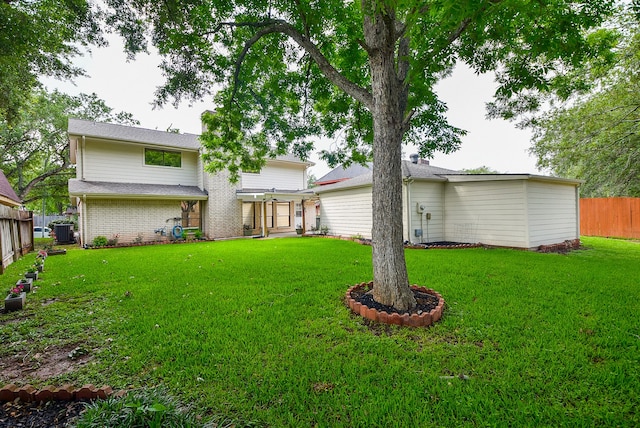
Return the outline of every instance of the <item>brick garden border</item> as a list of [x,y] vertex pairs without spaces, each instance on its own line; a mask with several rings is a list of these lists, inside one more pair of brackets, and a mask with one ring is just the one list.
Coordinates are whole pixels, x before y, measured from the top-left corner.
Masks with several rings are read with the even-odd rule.
[[437,297],[439,302],[435,308],[428,312],[410,314],[388,313],[385,311],[379,311],[375,308],[371,308],[357,301],[351,296],[351,292],[358,289],[373,285],[373,282],[363,283],[355,285],[349,288],[346,293],[345,298],[347,305],[354,313],[370,320],[382,323],[402,326],[421,327],[428,327],[441,319],[445,302],[441,295],[437,292],[431,289],[416,285],[409,286],[415,290],[433,295]]
[[20,387],[13,384],[8,384],[0,389],[0,402],[8,402],[13,401],[18,398],[22,401],[26,402],[57,401],[83,401],[99,399],[105,399],[112,396],[119,397],[126,395],[126,390],[116,392],[109,386],[103,386],[98,388],[91,384],[88,384],[78,388],[68,384],[61,387],[48,386],[38,389],[29,384]]

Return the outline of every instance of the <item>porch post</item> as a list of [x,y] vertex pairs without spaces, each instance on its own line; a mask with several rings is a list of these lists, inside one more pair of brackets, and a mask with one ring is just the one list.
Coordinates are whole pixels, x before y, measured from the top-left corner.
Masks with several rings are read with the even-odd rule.
[[305,208],[305,200],[303,199],[301,200],[302,214],[302,230],[303,234],[304,234],[306,230],[305,213],[306,209]]
[[263,237],[268,237],[267,222],[266,217],[267,219],[267,210],[266,203],[263,199],[262,204],[262,209],[263,213],[262,218],[262,225]]

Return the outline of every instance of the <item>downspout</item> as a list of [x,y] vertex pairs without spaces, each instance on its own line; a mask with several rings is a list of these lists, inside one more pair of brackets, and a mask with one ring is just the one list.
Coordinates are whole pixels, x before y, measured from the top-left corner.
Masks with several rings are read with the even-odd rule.
[[405,177],[404,182],[406,186],[406,196],[407,194],[406,200],[407,222],[407,241],[411,242],[412,219],[411,214],[411,197],[410,186],[414,180],[410,176],[406,178]]
[[302,222],[301,226],[302,228],[303,234],[305,233],[306,229],[305,203],[305,199],[301,199],[302,218],[301,222]]
[[81,242],[83,246],[86,245],[87,235],[87,224],[88,218],[87,213],[88,213],[86,201],[86,194],[82,194],[82,213],[83,217],[82,226],[82,231]]
[[580,240],[580,192],[579,185],[575,185],[575,194],[576,216],[576,239]]
[[82,136],[81,153],[81,166],[80,177],[83,182],[85,179],[85,154],[86,140],[84,135]]

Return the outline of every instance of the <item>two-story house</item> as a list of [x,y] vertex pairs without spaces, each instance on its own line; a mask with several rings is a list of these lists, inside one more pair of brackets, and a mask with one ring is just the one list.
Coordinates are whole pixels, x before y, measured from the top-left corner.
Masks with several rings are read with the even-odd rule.
[[76,165],[76,178],[69,180],[69,192],[73,202],[78,208],[80,242],[88,245],[99,235],[124,242],[146,242],[166,239],[190,229],[200,229],[206,237],[213,239],[294,231],[298,225],[306,229],[315,224],[315,202],[307,202],[315,197],[306,191],[307,169],[313,163],[302,161],[292,156],[283,156],[268,160],[264,168],[256,172],[243,172],[238,183],[230,183],[227,173],[210,174],[204,171],[198,135],[174,133],[106,123],[102,123],[70,118],[68,128],[71,162]]
[[[317,207],[321,224],[334,235],[371,237],[372,221],[372,165],[336,169],[318,181],[319,187],[307,191],[307,168],[313,164],[288,156],[270,159],[260,171],[242,173],[237,184],[230,183],[227,171],[209,175],[204,169],[198,136],[158,131],[112,124],[70,119],[69,128],[71,162],[77,165],[77,177],[69,181],[69,193],[78,209],[81,244],[90,244],[97,235],[125,242],[143,242],[170,239],[189,229],[199,229],[211,240],[245,235],[262,236],[280,232],[291,232],[300,226],[306,230],[316,225]],[[403,162],[403,218],[404,240],[415,243],[447,241],[477,243],[499,246],[529,248],[566,242],[579,243],[579,181],[527,174],[465,174],[432,166],[416,157]]]

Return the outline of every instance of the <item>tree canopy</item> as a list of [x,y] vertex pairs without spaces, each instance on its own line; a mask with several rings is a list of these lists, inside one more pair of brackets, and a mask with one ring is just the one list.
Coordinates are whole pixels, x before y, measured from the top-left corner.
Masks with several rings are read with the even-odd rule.
[[101,36],[100,21],[100,12],[86,0],[5,0],[0,3],[0,117],[10,121],[15,118],[22,103],[27,101],[33,89],[39,86],[38,77],[47,76],[63,79],[72,78],[82,74],[82,70],[72,64],[72,58],[80,53],[82,47],[105,44]]
[[464,131],[448,124],[445,116],[446,108],[433,89],[434,84],[450,73],[457,61],[465,62],[478,72],[496,70],[499,87],[496,92],[497,103],[492,105],[494,114],[508,117],[539,106],[539,93],[555,91],[564,94],[587,84],[573,75],[573,83],[566,80],[566,72],[586,58],[595,59],[615,41],[606,30],[586,32],[613,11],[613,1],[570,1],[550,0],[527,5],[517,2],[491,0],[446,2],[440,1],[416,2],[351,1],[347,2],[181,1],[109,0],[132,53],[145,49],[144,22],[152,22],[151,39],[165,59],[161,65],[167,76],[166,84],[157,90],[157,102],[161,103],[214,96],[219,107],[216,115],[208,120],[209,128],[216,131],[205,136],[204,142],[212,148],[209,161],[212,168],[222,169],[230,165],[237,171],[250,162],[259,162],[266,155],[280,154],[288,150],[304,157],[312,147],[310,138],[321,136],[336,139],[336,149],[323,155],[331,165],[351,160],[361,161],[371,157],[372,121],[370,109],[371,73],[369,61],[373,46],[365,40],[363,23],[368,14],[377,14],[394,23],[394,61],[399,65],[404,62],[403,88],[407,93],[405,142],[415,142],[424,158],[437,151],[449,152],[458,148]]
[[468,174],[499,174],[500,172],[491,168],[487,166],[484,165],[479,167],[466,169],[462,169],[462,172],[464,172]]
[[318,135],[336,140],[335,149],[321,154],[331,164],[373,159],[373,228],[374,300],[401,310],[416,305],[410,292],[403,251],[401,157],[402,143],[415,143],[422,158],[439,151],[445,153],[458,149],[463,130],[450,125],[445,118],[446,106],[435,93],[434,84],[449,74],[457,62],[464,62],[477,72],[496,71],[498,86],[492,112],[507,118],[539,107],[542,94],[553,92],[564,96],[588,83],[578,78],[567,80],[565,75],[586,59],[593,61],[609,49],[615,40],[608,30],[596,30],[606,16],[613,12],[614,0],[546,0],[523,2],[505,0],[419,1],[360,0],[293,1],[154,0],[107,0],[132,53],[144,49],[147,33],[164,58],[162,66],[168,80],[157,92],[158,103],[213,96],[218,106],[215,112],[202,116],[208,129],[201,137],[205,149],[204,158],[209,171],[228,169],[235,178],[243,168],[254,170],[264,164],[264,157],[290,152],[305,158]]
[[68,116],[84,119],[135,125],[139,123],[129,113],[115,112],[94,94],[81,94],[77,96],[71,96],[55,91],[50,93],[43,90],[37,90],[24,102],[11,123],[6,120],[0,120],[0,166],[18,195],[26,205],[34,207],[34,202],[46,197],[52,209],[58,212],[65,208],[68,202],[67,180],[75,173],[69,164],[69,146],[67,134]]
[[618,24],[623,35],[614,66],[603,74],[590,75],[593,80],[598,82],[597,90],[579,98],[568,105],[553,110],[535,125],[536,132],[531,152],[536,155],[538,166],[549,170],[556,175],[586,180],[581,187],[581,195],[589,197],[629,196],[640,197],[640,20],[632,15],[626,15]]

